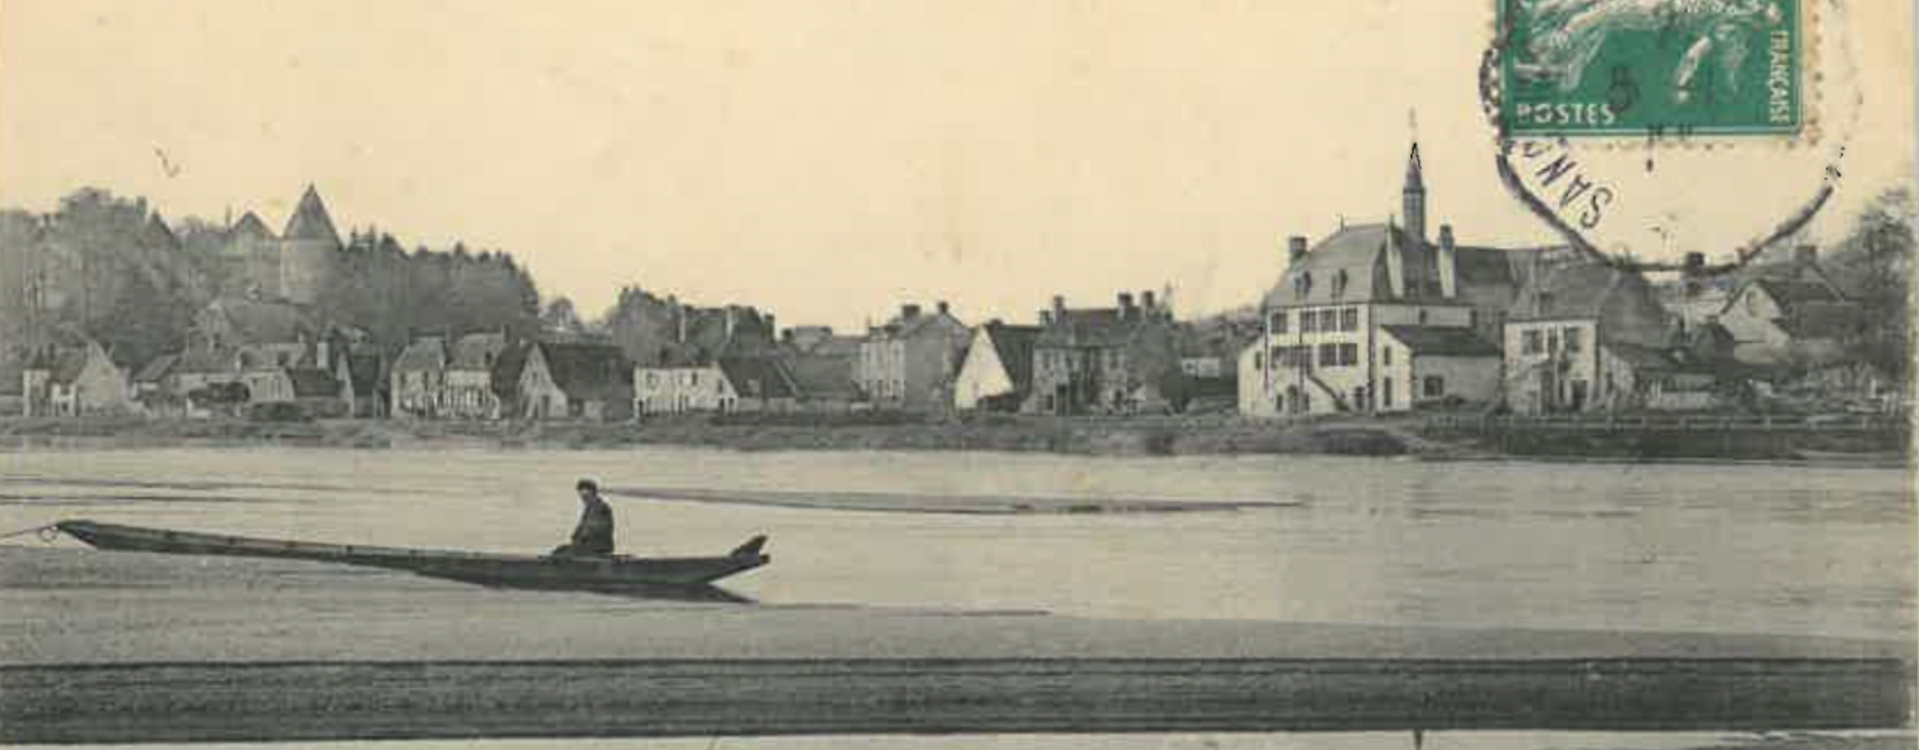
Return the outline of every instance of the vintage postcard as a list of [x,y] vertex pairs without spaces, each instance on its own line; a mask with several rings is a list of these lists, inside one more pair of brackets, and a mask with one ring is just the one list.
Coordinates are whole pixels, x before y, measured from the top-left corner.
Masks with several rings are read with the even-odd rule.
[[1915,6],[1904,0],[1376,0],[1333,3],[1111,0],[407,0],[7,0],[0,3],[0,744],[444,748],[1346,748],[1350,750],[1833,750],[1913,748],[1919,633],[1919,515],[1914,488]]

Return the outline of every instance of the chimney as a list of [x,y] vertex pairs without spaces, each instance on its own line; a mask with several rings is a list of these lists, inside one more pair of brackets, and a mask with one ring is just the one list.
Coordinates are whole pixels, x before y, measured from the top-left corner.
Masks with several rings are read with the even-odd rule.
[[791,344],[793,343],[795,339],[794,330],[790,328],[780,331],[779,338],[782,343]]
[[1155,312],[1157,308],[1157,300],[1155,291],[1148,290],[1141,293],[1141,305],[1143,309],[1149,313]]
[[673,313],[676,320],[676,342],[681,343],[686,343],[688,332],[688,309],[674,302],[673,307]]
[[948,301],[941,300],[936,302],[935,308],[938,314],[943,316],[950,314],[950,307]]
[[1056,321],[1064,321],[1066,307],[1064,295],[1055,295],[1052,300],[1053,319]]
[[731,340],[734,336],[737,320],[737,313],[735,307],[731,305],[727,305],[724,309],[724,326],[723,331],[725,340]]
[[1294,264],[1299,262],[1306,254],[1308,245],[1307,237],[1300,235],[1295,235],[1288,238],[1288,242],[1287,259],[1289,264]]
[[1439,245],[1436,260],[1441,294],[1443,298],[1451,299],[1457,296],[1457,256],[1454,232],[1450,224],[1442,224],[1439,233]]
[[1133,295],[1128,292],[1120,292],[1117,296],[1117,301],[1120,319],[1124,320],[1132,318],[1135,312]]
[[1705,258],[1704,252],[1686,252],[1681,270],[1681,278],[1684,291],[1687,296],[1694,296],[1703,291],[1704,286],[1702,280],[1704,274]]
[[1805,244],[1795,247],[1793,254],[1793,259],[1796,264],[1803,266],[1812,266],[1817,264],[1818,260],[1818,250],[1816,246],[1811,244]]
[[904,320],[910,321],[918,318],[921,312],[921,305],[909,303],[902,305],[900,317]]

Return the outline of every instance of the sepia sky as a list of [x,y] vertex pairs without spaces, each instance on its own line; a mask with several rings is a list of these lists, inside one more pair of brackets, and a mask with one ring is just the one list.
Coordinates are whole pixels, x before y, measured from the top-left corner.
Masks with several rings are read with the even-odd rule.
[[[257,210],[276,230],[308,181],[318,185],[342,229],[376,223],[407,242],[509,250],[531,268],[545,294],[565,294],[596,315],[622,285],[635,283],[704,303],[750,301],[797,321],[856,327],[909,301],[951,300],[962,317],[1028,320],[1057,292],[1080,304],[1109,303],[1115,290],[1174,286],[1182,313],[1250,304],[1278,275],[1283,235],[1325,236],[1341,219],[1378,222],[1394,211],[1415,109],[1435,224],[1454,223],[1463,241],[1511,245],[1551,239],[1498,185],[1475,79],[1491,25],[1490,0],[1348,0],[1330,3],[1216,0],[793,0],[682,1],[329,0],[325,2],[10,0],[0,4],[0,205],[46,210],[63,194],[88,183],[148,198],[171,217]],[[1863,200],[1913,171],[1911,4],[1872,0],[1852,19],[1868,100],[1849,152],[1841,199],[1814,229],[1832,235]]]

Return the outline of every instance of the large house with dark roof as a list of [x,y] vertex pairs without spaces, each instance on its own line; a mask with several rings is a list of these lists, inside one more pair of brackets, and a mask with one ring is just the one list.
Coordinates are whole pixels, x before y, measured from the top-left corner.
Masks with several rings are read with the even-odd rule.
[[[1424,400],[1458,398],[1477,401],[1488,397],[1482,383],[1497,382],[1498,358],[1484,355],[1497,339],[1508,310],[1523,282],[1555,253],[1548,248],[1506,249],[1459,244],[1450,225],[1440,225],[1436,240],[1427,237],[1427,196],[1417,144],[1409,155],[1402,193],[1402,221],[1345,226],[1310,248],[1304,236],[1289,238],[1287,265],[1280,281],[1261,301],[1263,331],[1256,343],[1241,352],[1239,367],[1240,412],[1248,416],[1403,411]],[[1427,367],[1445,369],[1409,385],[1411,357],[1426,358]],[[1448,329],[1445,334],[1423,335],[1411,329]],[[1397,352],[1396,365],[1385,364]]]
[[1033,389],[1024,406],[1023,411],[1060,415],[1137,413],[1171,408],[1162,389],[1169,377],[1180,373],[1176,333],[1169,309],[1160,305],[1154,293],[1147,290],[1136,303],[1132,293],[1118,293],[1116,308],[1068,308],[1063,297],[1055,296],[1050,310],[1041,312],[1041,331],[1034,340]]
[[1504,386],[1507,404],[1515,413],[1530,414],[1630,409],[1644,407],[1656,400],[1659,391],[1682,367],[1673,356],[1675,339],[1670,317],[1641,273],[1604,263],[1589,262],[1560,265],[1546,270],[1523,289],[1508,315],[1504,338]]

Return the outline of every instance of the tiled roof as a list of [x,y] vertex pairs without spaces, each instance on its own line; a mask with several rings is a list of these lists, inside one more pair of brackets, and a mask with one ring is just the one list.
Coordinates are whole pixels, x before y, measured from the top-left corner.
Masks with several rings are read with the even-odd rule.
[[1056,312],[1050,323],[1042,327],[1035,339],[1035,347],[1110,347],[1123,346],[1134,340],[1138,333],[1149,325],[1164,324],[1163,319],[1136,311],[1134,315],[1123,317],[1119,308],[1080,308]]
[[438,335],[419,336],[404,348],[391,367],[395,373],[443,371],[447,366],[448,356],[444,338]]
[[229,241],[245,240],[260,241],[273,241],[277,239],[273,233],[254,212],[248,211],[233,225],[228,234]]
[[1793,314],[1797,307],[1812,303],[1829,303],[1838,302],[1842,299],[1829,285],[1811,280],[1768,278],[1757,278],[1750,283],[1763,290],[1789,315]]
[[983,327],[994,348],[995,353],[1013,384],[1016,391],[1023,392],[1030,390],[1033,380],[1033,356],[1035,345],[1042,331],[1040,327],[1015,325],[993,322]]
[[466,334],[455,342],[450,363],[446,366],[450,370],[473,371],[488,371],[501,353],[507,349],[508,343],[506,335],[500,332]]
[[1476,356],[1497,357],[1502,354],[1499,347],[1480,336],[1471,328],[1456,328],[1398,325],[1381,327],[1388,333],[1413,351],[1415,355],[1446,356]]
[[317,333],[321,327],[305,309],[289,303],[254,300],[237,297],[226,297],[213,302],[244,342],[257,344],[297,342],[302,336]]
[[1509,312],[1512,320],[1578,319],[1599,317],[1616,289],[1623,283],[1628,272],[1603,263],[1579,263],[1560,265],[1547,270],[1542,277],[1521,291]]
[[1788,315],[1777,321],[1781,328],[1795,338],[1843,339],[1861,334],[1865,324],[1864,310],[1857,304],[1838,301],[1802,301],[1795,304]]
[[1612,354],[1638,370],[1661,371],[1670,371],[1679,369],[1678,363],[1661,351],[1652,348],[1625,342],[1614,341],[1601,344]]
[[796,398],[799,394],[798,388],[791,375],[778,359],[770,356],[753,356],[749,357],[721,357],[716,363],[740,397],[751,398],[777,399]]
[[175,354],[163,354],[150,361],[140,369],[134,378],[135,382],[152,383],[160,381],[169,375],[180,362],[180,356]]
[[340,383],[335,374],[324,369],[310,368],[290,368],[286,370],[295,398],[321,398],[339,396]]
[[632,369],[620,349],[610,344],[596,343],[547,341],[536,345],[545,361],[554,382],[573,399],[614,401],[632,399]]

